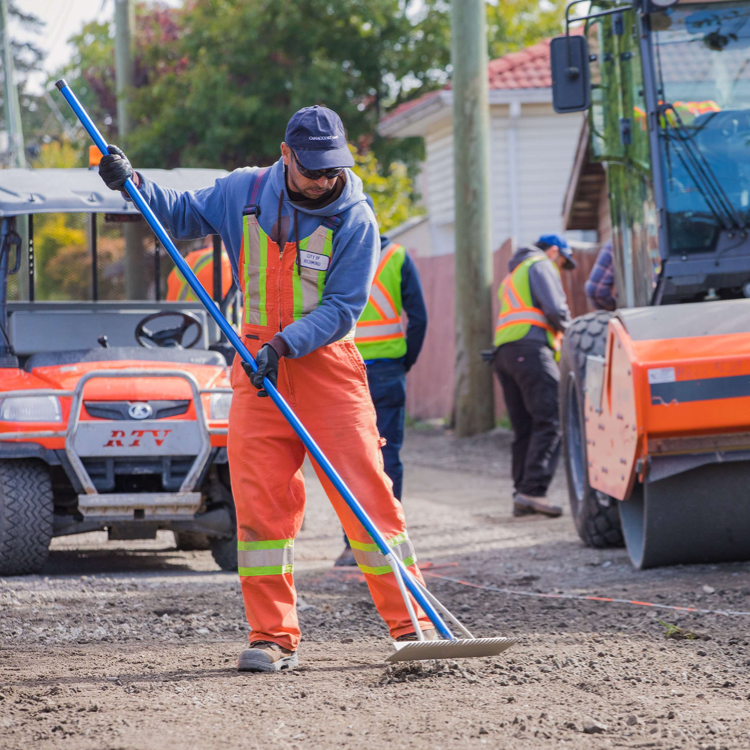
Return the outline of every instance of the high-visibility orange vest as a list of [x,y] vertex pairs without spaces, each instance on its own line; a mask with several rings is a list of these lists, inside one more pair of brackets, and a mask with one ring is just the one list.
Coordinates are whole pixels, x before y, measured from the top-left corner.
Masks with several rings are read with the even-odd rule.
[[518,340],[526,336],[533,325],[546,330],[548,345],[558,354],[563,336],[552,327],[541,309],[533,306],[529,277],[529,271],[532,265],[541,261],[551,261],[543,254],[532,256],[518,265],[503,281],[498,292],[501,307],[496,326],[494,343],[495,347]]
[[[209,295],[213,298],[213,247],[206,247],[191,252],[184,258],[187,263]],[[170,273],[168,277],[167,301],[197,301],[197,298],[178,269],[174,268]],[[222,248],[222,291],[224,295],[228,292],[232,283],[232,272],[230,260],[226,252]]]

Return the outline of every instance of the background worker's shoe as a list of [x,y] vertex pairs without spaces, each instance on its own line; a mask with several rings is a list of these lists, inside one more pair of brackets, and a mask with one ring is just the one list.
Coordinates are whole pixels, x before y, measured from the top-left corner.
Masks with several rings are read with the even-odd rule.
[[531,515],[535,513],[534,509],[528,505],[518,503],[516,500],[518,493],[514,493],[513,498],[513,517],[519,517]]
[[[410,632],[412,633],[407,633],[400,636],[395,639],[398,642],[404,642],[419,641],[416,632]],[[437,640],[437,635],[436,630],[432,629],[426,629],[422,631],[424,635],[424,639],[427,641],[433,641]]]
[[271,672],[294,669],[298,667],[298,659],[296,651],[285,649],[274,642],[262,641],[255,641],[250,643],[250,647],[241,653],[238,663],[237,671],[258,672]]
[[552,517],[558,517],[562,515],[562,508],[559,506],[548,504],[546,496],[538,497],[531,496],[521,493],[516,493],[514,497],[514,515],[524,515],[523,510],[527,513],[538,513]]
[[341,554],[336,560],[333,567],[353,567],[358,566],[351,547],[347,546]]

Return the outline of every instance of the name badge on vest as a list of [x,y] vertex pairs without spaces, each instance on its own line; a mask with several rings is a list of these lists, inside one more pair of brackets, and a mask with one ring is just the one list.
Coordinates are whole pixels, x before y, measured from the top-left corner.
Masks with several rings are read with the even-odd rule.
[[319,271],[325,271],[329,268],[330,259],[328,256],[321,254],[314,253],[304,250],[300,250],[300,267],[312,269]]

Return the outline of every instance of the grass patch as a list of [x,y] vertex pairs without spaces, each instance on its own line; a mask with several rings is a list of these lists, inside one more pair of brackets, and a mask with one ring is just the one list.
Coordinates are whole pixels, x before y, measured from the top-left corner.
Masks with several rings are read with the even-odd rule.
[[665,638],[672,640],[686,640],[690,641],[701,640],[710,640],[710,636],[705,635],[682,629],[677,625],[658,620],[658,621],[665,629]]

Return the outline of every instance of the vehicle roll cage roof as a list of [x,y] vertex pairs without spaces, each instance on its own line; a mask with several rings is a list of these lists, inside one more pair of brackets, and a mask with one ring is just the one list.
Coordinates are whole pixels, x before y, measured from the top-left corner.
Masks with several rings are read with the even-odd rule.
[[[28,216],[28,236],[29,252],[28,275],[29,301],[34,302],[34,252],[33,215],[49,213],[86,213],[91,215],[92,299],[98,302],[97,253],[97,229],[96,214],[139,216],[138,209],[119,192],[107,189],[100,178],[97,169],[69,168],[65,169],[14,169],[0,170],[0,220],[21,216]],[[225,169],[195,169],[189,168],[172,170],[152,169],[138,170],[140,174],[164,187],[184,191],[210,187],[218,178],[229,174]],[[4,222],[0,255],[0,275],[4,277],[19,270],[21,249],[16,239],[18,235]],[[214,262],[214,298],[224,314],[236,291],[234,283],[229,290],[222,290],[222,263]],[[214,260],[221,261],[221,241],[217,234],[213,236]],[[16,244],[17,254],[12,270],[5,255],[9,250],[9,244]],[[155,272],[157,303],[160,295],[158,248],[157,243]],[[6,297],[3,293],[0,297],[3,305]]]
[[[0,170],[0,218],[21,215],[47,213],[102,213],[138,215],[138,210],[118,192],[107,189],[100,178],[97,169],[71,168],[67,169],[14,169]],[[228,175],[227,171],[219,169],[145,169],[138,170],[140,174],[164,187],[183,191],[209,187],[220,177]]]

